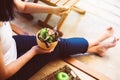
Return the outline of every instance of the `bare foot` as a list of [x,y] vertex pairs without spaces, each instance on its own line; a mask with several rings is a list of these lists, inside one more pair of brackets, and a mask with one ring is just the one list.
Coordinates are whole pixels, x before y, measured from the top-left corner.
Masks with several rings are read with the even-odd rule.
[[96,50],[96,52],[99,56],[103,57],[101,56],[104,56],[106,51],[111,48],[116,46],[116,44],[119,39],[118,38],[114,38],[114,40],[112,42],[104,43],[99,44]]
[[100,42],[101,42],[110,37],[113,36],[114,32],[113,28],[111,27],[107,28],[106,30],[97,41]]
[[92,43],[91,43],[90,47],[97,45],[103,41],[107,39],[112,36],[113,36],[114,32],[113,28],[112,27],[108,27],[104,33],[103,31],[103,33],[97,40]]

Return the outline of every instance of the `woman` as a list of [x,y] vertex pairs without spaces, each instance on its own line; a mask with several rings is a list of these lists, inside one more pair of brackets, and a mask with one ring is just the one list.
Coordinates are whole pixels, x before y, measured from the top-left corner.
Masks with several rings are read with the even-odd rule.
[[0,80],[27,80],[35,73],[46,64],[51,60],[55,58],[61,58],[64,56],[72,55],[72,54],[89,52],[90,53],[95,53],[99,55],[100,56],[104,56],[106,51],[110,48],[115,46],[118,40],[116,37],[112,42],[104,43],[102,42],[114,34],[114,29],[113,31],[112,27],[109,27],[102,36],[92,43],[88,42],[86,39],[82,38],[78,38],[60,39],[60,40],[58,43],[58,44],[54,50],[44,50],[37,46],[35,36],[24,36],[20,35],[14,36],[12,38],[12,31],[10,27],[10,23],[7,21],[14,19],[14,10],[17,10],[21,12],[28,13],[37,13],[41,12],[48,13],[54,13],[60,15],[66,13],[67,10],[68,12],[68,9],[59,7],[44,6],[40,6],[40,5],[28,2],[23,2],[20,0],[0,0]]

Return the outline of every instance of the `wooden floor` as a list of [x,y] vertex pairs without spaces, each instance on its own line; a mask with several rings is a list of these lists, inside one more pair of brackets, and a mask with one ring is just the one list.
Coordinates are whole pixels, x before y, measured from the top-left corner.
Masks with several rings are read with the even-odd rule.
[[[75,37],[84,37],[91,40],[95,40],[107,27],[111,26],[114,28],[115,32],[115,36],[119,37],[120,39],[120,1],[118,0],[80,0],[80,2],[76,5],[79,7],[87,11],[85,15],[80,15],[80,14],[73,11],[69,14],[66,20],[62,26],[61,30],[64,34],[63,36],[64,38]],[[90,67],[104,74],[109,77],[113,80],[120,80],[120,70],[119,72],[120,64],[120,60],[119,55],[120,57],[120,51],[119,46],[120,48],[120,42],[117,43],[119,44],[115,47],[107,51],[105,56],[104,57],[100,57],[95,55],[91,55],[77,56],[79,55],[74,56],[75,58],[84,63]],[[33,14],[35,19],[31,21],[24,18],[18,15],[18,19],[17,17],[13,22],[17,25],[21,27],[31,34],[35,34],[40,28],[37,24],[37,20],[40,18],[43,19],[43,16],[46,14]],[[37,75],[41,72],[37,72],[32,78],[31,76],[31,80],[35,80],[39,80],[40,79],[40,75]],[[56,20],[56,16],[53,16],[53,19],[51,19],[51,23],[54,24]],[[61,67],[57,64],[53,64],[55,68],[55,65]],[[112,39],[112,38],[108,40],[107,41],[113,40]],[[88,79],[83,79],[84,80],[88,80]],[[36,79],[36,75],[38,78]],[[93,79],[89,79],[90,80],[92,80]]]

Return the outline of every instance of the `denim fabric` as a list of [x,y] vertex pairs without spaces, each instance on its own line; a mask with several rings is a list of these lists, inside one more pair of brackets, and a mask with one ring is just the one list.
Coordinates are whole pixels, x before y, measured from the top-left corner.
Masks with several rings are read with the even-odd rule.
[[[64,39],[60,38],[60,40],[54,51],[49,54],[41,54],[34,57],[26,64],[14,75],[7,80],[27,80],[35,73],[44,66],[51,60],[55,59],[56,58],[60,58],[67,57],[67,56],[79,53],[85,53],[87,51],[88,47],[88,43],[86,39],[82,38],[72,38]],[[37,45],[36,39],[35,36],[31,36],[17,35],[18,36],[13,36],[14,40],[15,39],[17,47],[17,54],[18,52],[17,56],[18,58],[30,49],[33,47],[31,46]]]

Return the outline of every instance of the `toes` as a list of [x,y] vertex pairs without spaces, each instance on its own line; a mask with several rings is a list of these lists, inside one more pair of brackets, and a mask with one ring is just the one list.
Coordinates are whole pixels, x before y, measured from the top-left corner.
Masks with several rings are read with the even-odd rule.
[[117,41],[119,41],[119,38],[117,38]]
[[115,43],[119,41],[119,38],[114,37],[114,41],[113,39],[112,43]]
[[107,30],[109,33],[109,34],[113,35],[111,34],[114,34],[114,31],[112,27],[108,27]]
[[108,27],[107,30],[112,30],[113,28],[112,27]]
[[105,52],[101,53],[97,54],[101,57],[105,56]]
[[106,31],[108,32],[106,34],[108,38],[112,36],[113,36],[114,32],[114,29],[112,27],[108,27]]

